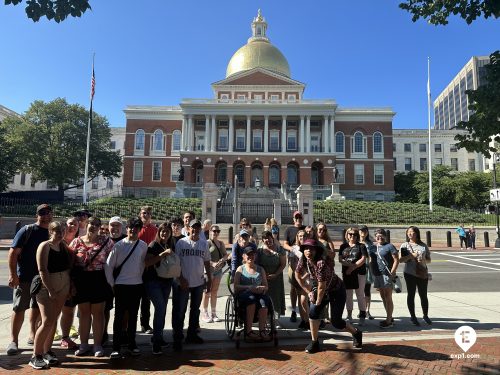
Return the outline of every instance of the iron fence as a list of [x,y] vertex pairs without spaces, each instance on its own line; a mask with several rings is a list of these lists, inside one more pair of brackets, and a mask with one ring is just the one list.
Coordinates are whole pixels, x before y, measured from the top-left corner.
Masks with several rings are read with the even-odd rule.
[[216,218],[217,216],[217,222],[220,223],[233,223],[233,219],[234,209],[233,203],[229,202],[225,202],[223,203],[219,203],[217,207]]
[[241,203],[240,207],[241,217],[245,217],[252,223],[264,223],[268,217],[269,218],[273,217],[274,213],[274,203]]
[[293,224],[293,212],[297,210],[298,208],[297,204],[283,203],[281,205],[281,220],[282,224]]

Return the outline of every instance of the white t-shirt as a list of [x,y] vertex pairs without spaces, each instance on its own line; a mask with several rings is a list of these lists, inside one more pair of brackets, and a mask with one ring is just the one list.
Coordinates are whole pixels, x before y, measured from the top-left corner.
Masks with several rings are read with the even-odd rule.
[[209,262],[211,258],[207,241],[200,238],[198,241],[193,241],[188,238],[190,237],[185,237],[178,240],[175,249],[175,253],[179,256],[181,263],[182,276],[188,281],[190,289],[204,284],[204,280],[205,262]]
[[144,241],[140,240],[132,254],[123,266],[119,275],[115,281],[113,275],[113,270],[121,265],[135,244],[135,241],[130,241],[127,237],[115,244],[108,257],[105,267],[106,278],[108,282],[112,287],[116,284],[131,285],[143,284],[142,275],[144,270],[146,253],[147,253],[148,247]]

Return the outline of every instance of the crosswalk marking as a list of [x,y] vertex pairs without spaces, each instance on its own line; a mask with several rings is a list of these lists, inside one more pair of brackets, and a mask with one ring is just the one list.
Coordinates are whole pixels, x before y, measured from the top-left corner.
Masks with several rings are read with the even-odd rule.
[[500,269],[493,268],[491,267],[487,267],[479,265],[470,264],[470,263],[461,262],[453,260],[449,260],[449,262],[465,265],[475,267],[488,269],[498,271],[496,272],[500,272]]

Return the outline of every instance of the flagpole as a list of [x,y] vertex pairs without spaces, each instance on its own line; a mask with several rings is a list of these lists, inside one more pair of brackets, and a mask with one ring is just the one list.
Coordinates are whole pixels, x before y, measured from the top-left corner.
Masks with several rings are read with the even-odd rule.
[[429,186],[429,210],[432,211],[433,209],[433,202],[432,179],[432,158],[431,135],[431,102],[430,79],[430,59],[428,56],[428,77],[427,86],[428,108],[428,156]]
[[93,54],[92,69],[91,87],[90,98],[90,106],[88,122],[87,137],[86,150],[85,171],[84,175],[83,194],[83,204],[87,204],[87,186],[88,174],[89,164],[90,142],[91,133],[92,117],[92,113],[93,99],[95,87],[95,83],[94,66],[95,53]]

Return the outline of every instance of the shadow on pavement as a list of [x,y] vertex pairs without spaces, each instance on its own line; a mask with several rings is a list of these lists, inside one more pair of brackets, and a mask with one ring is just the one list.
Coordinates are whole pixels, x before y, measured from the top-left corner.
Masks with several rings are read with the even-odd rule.
[[1,285],[0,288],[0,304],[12,304],[13,292],[12,288],[11,288],[8,286]]

